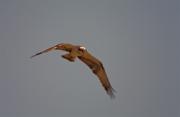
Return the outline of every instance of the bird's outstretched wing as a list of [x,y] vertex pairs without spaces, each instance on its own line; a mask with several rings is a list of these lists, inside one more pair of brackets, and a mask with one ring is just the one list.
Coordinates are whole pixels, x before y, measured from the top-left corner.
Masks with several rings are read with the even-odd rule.
[[82,56],[77,57],[88,66],[92,71],[99,79],[107,94],[112,98],[116,97],[115,96],[114,93],[115,91],[112,87],[109,81],[105,70],[102,63],[96,58],[91,55],[91,54],[87,52]]
[[36,55],[34,55],[29,58],[32,58],[41,54],[46,53],[48,52],[56,49],[58,45],[54,45],[56,46],[51,47],[40,52],[35,54]]

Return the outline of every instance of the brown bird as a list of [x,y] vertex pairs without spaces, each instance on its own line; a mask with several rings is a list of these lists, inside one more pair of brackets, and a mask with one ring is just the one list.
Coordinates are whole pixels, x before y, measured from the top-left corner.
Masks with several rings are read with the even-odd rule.
[[90,54],[84,46],[68,44],[69,43],[61,43],[59,44],[58,44],[45,50],[38,53],[30,57],[32,58],[38,55],[54,50],[62,50],[68,52],[67,54],[62,55],[62,59],[63,58],[71,62],[74,62],[76,58],[78,58],[88,66],[92,71],[99,79],[107,94],[112,98],[116,97],[115,96],[114,94],[115,90],[112,87],[109,81],[106,73],[102,63],[100,63],[102,62]]

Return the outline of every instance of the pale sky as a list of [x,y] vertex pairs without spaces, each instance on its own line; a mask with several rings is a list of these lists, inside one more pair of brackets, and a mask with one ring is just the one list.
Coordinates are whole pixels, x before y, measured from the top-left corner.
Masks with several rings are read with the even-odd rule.
[[[178,0],[1,0],[0,3],[0,89],[0,116],[5,117],[180,117],[180,89],[179,84],[180,72],[180,53],[179,55],[180,45],[179,33],[180,27],[180,4]],[[82,44],[95,56],[100,59],[103,63],[113,88],[117,91],[115,100],[111,100],[102,87],[95,75],[94,76],[87,66],[78,60],[73,64],[61,58],[61,55],[65,53],[61,51],[56,51],[45,54],[32,59],[28,58],[37,52],[62,42],[66,42],[74,44]]]

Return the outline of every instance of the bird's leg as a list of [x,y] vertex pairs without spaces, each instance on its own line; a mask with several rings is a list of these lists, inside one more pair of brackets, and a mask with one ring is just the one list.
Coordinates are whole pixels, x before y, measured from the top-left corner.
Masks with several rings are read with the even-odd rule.
[[69,52],[68,54],[62,55],[62,59],[63,58],[71,62],[74,62],[75,61],[75,57],[73,57]]

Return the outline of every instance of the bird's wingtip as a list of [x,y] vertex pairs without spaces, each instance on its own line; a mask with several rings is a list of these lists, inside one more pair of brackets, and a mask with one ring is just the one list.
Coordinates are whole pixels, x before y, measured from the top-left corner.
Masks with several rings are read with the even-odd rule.
[[41,52],[40,52],[36,54],[31,56],[30,58],[32,59],[32,58],[41,54],[43,53]]
[[110,97],[111,99],[115,99],[115,97],[116,97],[114,93],[117,93],[115,92],[117,91],[112,88],[108,90],[107,93]]

